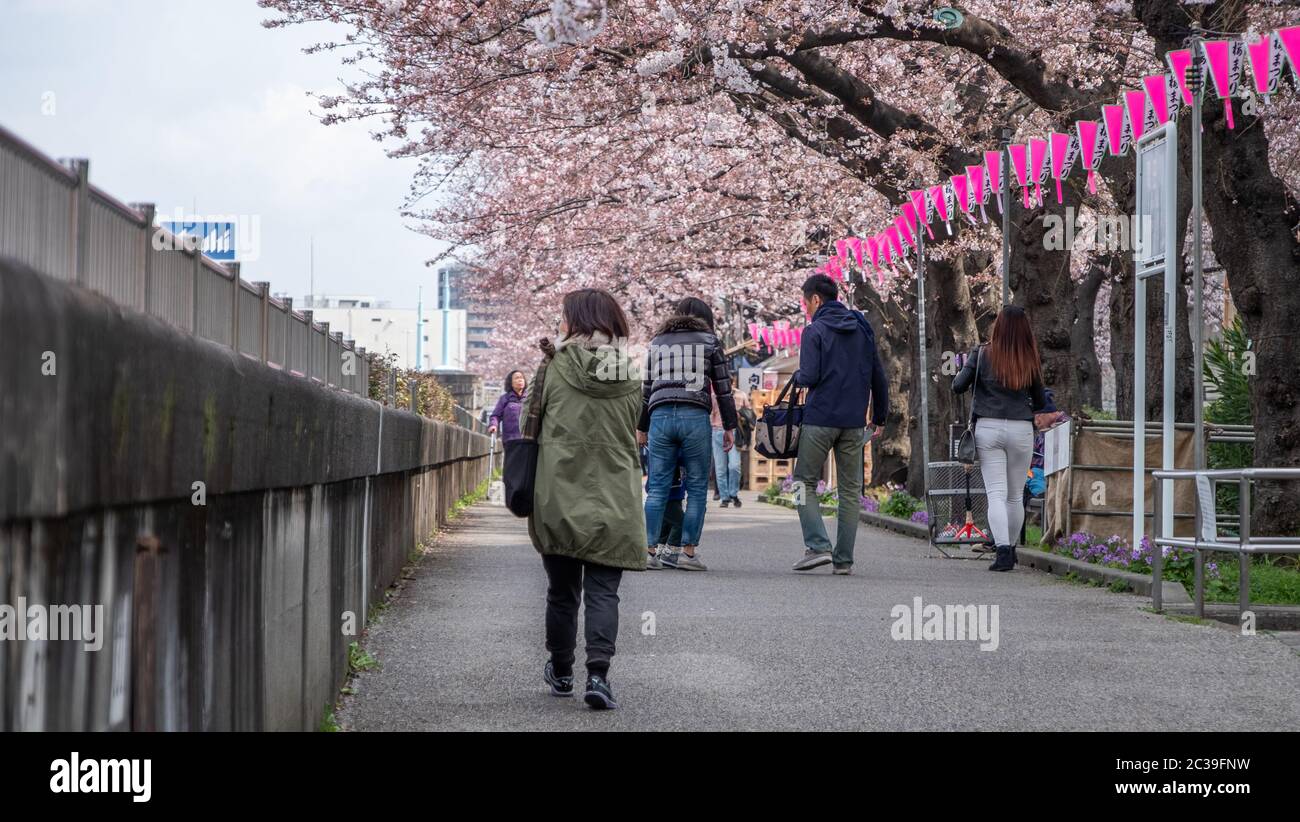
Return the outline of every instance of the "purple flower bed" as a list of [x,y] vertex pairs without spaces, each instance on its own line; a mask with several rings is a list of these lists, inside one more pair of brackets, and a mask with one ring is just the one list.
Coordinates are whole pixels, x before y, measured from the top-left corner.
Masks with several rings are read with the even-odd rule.
[[871,513],[879,513],[879,503],[876,498],[867,496],[861,496],[860,498],[862,510]]
[[[1139,573],[1150,573],[1154,547],[1145,535],[1135,550],[1126,539],[1118,535],[1105,538],[1086,532],[1076,532],[1066,537],[1059,539],[1052,548],[1055,552],[1088,562]],[[1194,551],[1189,549],[1165,547],[1162,552],[1165,574],[1173,578],[1190,578],[1194,571]],[[1205,564],[1206,580],[1215,580],[1219,578],[1219,569],[1217,563],[1210,561]]]
[[927,511],[921,510],[912,514],[910,518],[910,522],[928,525],[929,523],[929,516]]

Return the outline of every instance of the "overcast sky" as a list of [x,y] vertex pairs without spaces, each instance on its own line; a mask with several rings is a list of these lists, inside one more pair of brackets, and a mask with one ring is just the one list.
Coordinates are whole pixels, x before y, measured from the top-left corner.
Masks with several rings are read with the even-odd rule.
[[[389,159],[370,134],[379,124],[353,123],[324,127],[307,92],[339,93],[341,76],[357,69],[341,66],[338,54],[303,55],[301,47],[322,39],[342,39],[344,30],[326,25],[268,30],[258,25],[271,14],[249,0],[0,0],[0,123],[51,157],[88,157],[92,182],[124,202],[155,202],[160,212],[260,215],[260,258],[242,267],[244,280],[270,280],[272,292],[288,292],[298,300],[309,291],[309,239],[315,235],[315,293],[370,293],[413,308],[421,283],[431,300],[435,282],[433,271],[422,264],[441,249],[433,240],[409,230],[399,212],[416,166],[415,161]],[[42,111],[52,92],[53,113]]]

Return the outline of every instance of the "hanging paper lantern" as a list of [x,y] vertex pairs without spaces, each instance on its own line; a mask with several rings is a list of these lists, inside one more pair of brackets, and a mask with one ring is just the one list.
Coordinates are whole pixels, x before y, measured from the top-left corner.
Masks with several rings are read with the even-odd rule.
[[1172,50],[1166,53],[1166,59],[1175,80],[1177,89],[1181,95],[1183,104],[1189,106],[1193,103],[1192,93],[1187,77],[1188,71],[1193,61],[1193,55],[1191,49],[1183,49],[1179,50]]
[[1056,181],[1056,193],[1058,204],[1063,203],[1062,179],[1068,176],[1074,164],[1079,153],[1079,142],[1073,135],[1054,132],[1050,135],[1051,161],[1051,175]]
[[1029,192],[1029,145],[1012,144],[1006,147],[1011,160],[1010,167],[1019,185],[1022,189],[1022,206],[1027,209],[1030,207]]
[[1097,121],[1077,121],[1075,125],[1079,148],[1083,165],[1087,170],[1089,193],[1096,194],[1096,172],[1099,168],[1104,157],[1105,147],[1105,136]]
[[852,250],[857,269],[862,270],[863,266],[863,239],[856,237],[852,237],[849,241],[849,245]]
[[748,326],[750,333],[750,338],[756,341],[760,340],[760,327],[758,323],[749,323]]
[[892,250],[892,256],[899,258],[910,271],[911,267],[910,262],[906,253],[903,248],[899,230],[897,226],[891,226],[884,231],[888,239],[887,249],[886,253],[888,258]]
[[969,178],[966,174],[952,175],[950,181],[950,189],[955,196],[957,205],[962,212],[972,224],[976,224],[973,214],[974,204]]
[[1123,99],[1128,118],[1128,127],[1134,142],[1140,140],[1151,122],[1147,112],[1147,95],[1145,91],[1130,91],[1124,91]]
[[1003,190],[1004,184],[1002,151],[984,151],[984,165],[988,187],[991,194],[996,194],[999,212],[1002,213],[1006,206],[1003,200]]
[[970,184],[972,201],[979,204],[981,220],[987,224],[988,218],[984,207],[989,198],[989,190],[986,184],[985,171],[983,165],[967,165],[966,174]]
[[1278,46],[1276,34],[1265,34],[1260,37],[1258,41],[1246,43],[1247,56],[1249,64],[1249,75],[1253,81],[1254,90],[1266,101],[1279,89],[1283,63],[1283,49]]
[[895,218],[894,222],[898,229],[900,235],[906,242],[910,246],[914,249],[917,248],[917,243],[911,227],[905,217],[900,216]]
[[902,203],[900,207],[900,212],[907,224],[909,233],[915,235],[918,231],[918,219],[916,209],[912,202],[909,200]]
[[834,246],[836,251],[836,256],[841,260],[846,262],[849,258],[847,243],[845,239],[835,240]]
[[1225,118],[1230,129],[1235,128],[1232,109],[1232,98],[1236,96],[1242,64],[1245,54],[1245,43],[1240,40],[1211,40],[1201,42],[1202,50],[1209,68],[1209,74],[1215,88],[1217,96],[1224,101]]
[[867,239],[869,254],[873,270],[879,273],[881,252],[881,239],[880,235],[875,235]]
[[1296,87],[1300,90],[1300,26],[1279,29],[1274,35],[1274,50],[1284,55],[1290,64],[1293,72],[1293,80]]
[[1128,126],[1128,120],[1122,105],[1101,105],[1102,120],[1105,130],[1110,156],[1122,156],[1126,154],[1131,140],[1131,133]]
[[930,227],[930,215],[926,203],[926,198],[924,190],[915,190],[909,192],[909,197],[918,218],[922,218],[922,223],[926,231],[927,237],[933,241],[934,235]]
[[770,325],[762,329],[763,338],[769,350],[776,351],[775,338],[775,331]]
[[1034,200],[1039,205],[1045,205],[1041,186],[1047,180],[1049,172],[1048,159],[1048,141],[1040,139],[1031,139],[1029,143],[1030,173],[1034,186]]
[[844,277],[843,272],[840,265],[839,258],[833,256],[827,263],[828,273],[831,278],[837,281],[842,281]]
[[943,222],[948,235],[952,235],[952,230],[949,221],[949,215],[942,185],[927,187],[927,215],[932,211],[938,214],[939,218]]
[[1178,90],[1176,84],[1172,82],[1169,75],[1149,75],[1143,79],[1143,83],[1148,99],[1148,105],[1147,110],[1154,118],[1153,128],[1161,126],[1177,116],[1178,106]]
[[794,337],[794,343],[797,347],[801,342],[801,335],[803,329],[800,327],[792,329]]

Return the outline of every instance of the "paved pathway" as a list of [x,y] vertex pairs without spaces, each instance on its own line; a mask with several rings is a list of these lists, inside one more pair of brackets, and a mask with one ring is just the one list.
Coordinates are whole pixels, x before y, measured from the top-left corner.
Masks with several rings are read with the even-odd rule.
[[[1300,655],[1270,636],[1242,637],[1227,628],[1180,623],[1143,611],[1143,598],[1063,582],[1038,572],[987,573],[982,562],[936,558],[924,542],[861,526],[854,577],[832,577],[827,567],[801,576],[788,569],[801,550],[795,512],[758,503],[748,494],[743,510],[710,508],[702,556],[712,570],[706,573],[666,571],[624,574],[619,644],[610,677],[623,707],[615,712],[593,713],[580,700],[551,698],[542,682],[544,575],[521,520],[487,504],[472,508],[422,563],[365,642],[381,667],[356,679],[357,695],[347,697],[339,719],[347,730],[517,729],[801,729],[1300,730]],[[999,648],[986,652],[970,641],[897,641],[891,638],[891,609],[918,596],[926,603],[999,605]],[[642,635],[642,613],[654,612],[656,633]]]

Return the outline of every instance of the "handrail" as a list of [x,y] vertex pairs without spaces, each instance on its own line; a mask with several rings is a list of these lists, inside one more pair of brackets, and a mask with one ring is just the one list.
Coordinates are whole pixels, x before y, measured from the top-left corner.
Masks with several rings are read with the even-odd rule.
[[[1206,551],[1230,552],[1238,554],[1239,570],[1238,600],[1239,622],[1249,609],[1249,565],[1251,555],[1269,553],[1300,553],[1300,538],[1276,536],[1253,538],[1251,532],[1251,482],[1259,480],[1300,480],[1300,468],[1247,467],[1227,469],[1174,469],[1154,471],[1153,504],[1152,598],[1153,610],[1162,611],[1163,548],[1191,548],[1194,552],[1194,613],[1198,618],[1204,615],[1204,555]],[[1196,498],[1196,530],[1192,538],[1162,534],[1164,522],[1162,507],[1164,483],[1168,481],[1195,480],[1200,484],[1203,478],[1210,483],[1211,501],[1218,482],[1236,482],[1238,486],[1238,533],[1236,541],[1223,541],[1216,531],[1207,537],[1204,531],[1205,516],[1199,492]]]

